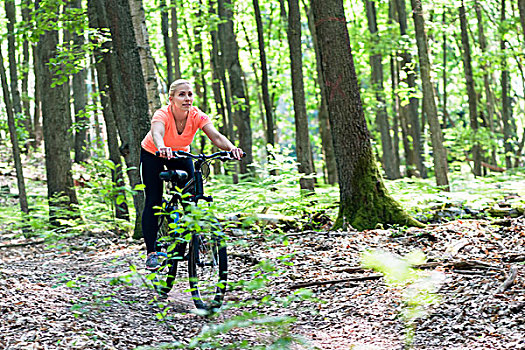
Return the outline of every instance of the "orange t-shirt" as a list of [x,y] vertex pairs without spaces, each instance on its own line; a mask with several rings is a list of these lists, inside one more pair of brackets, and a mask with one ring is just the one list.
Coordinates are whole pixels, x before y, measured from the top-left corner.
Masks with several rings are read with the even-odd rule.
[[[189,145],[191,144],[198,129],[202,129],[206,124],[211,123],[210,118],[203,112],[194,106],[190,109],[183,133],[179,135],[176,127],[175,120],[168,105],[163,107],[162,107],[155,112],[151,121],[152,123],[158,121],[164,124],[165,129],[164,142],[166,147],[170,147],[175,151],[180,150],[188,152],[190,151]],[[154,155],[158,150],[153,141],[151,130],[150,130],[141,143],[142,148]]]

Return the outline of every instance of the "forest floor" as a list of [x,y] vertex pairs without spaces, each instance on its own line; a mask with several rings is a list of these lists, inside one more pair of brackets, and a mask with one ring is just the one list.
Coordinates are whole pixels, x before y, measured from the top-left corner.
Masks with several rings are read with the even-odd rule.
[[[380,230],[337,232],[290,232],[280,244],[252,232],[235,232],[248,244],[230,248],[230,280],[252,280],[259,261],[287,261],[279,273],[270,277],[267,289],[254,292],[236,290],[228,291],[225,310],[213,319],[196,315],[185,284],[178,284],[165,302],[169,307],[163,322],[158,319],[159,305],[152,290],[143,286],[145,271],[139,268],[131,283],[121,283],[124,276],[130,276],[130,265],[143,266],[143,245],[110,233],[100,233],[66,238],[52,245],[42,243],[28,244],[3,233],[0,245],[0,349],[132,349],[139,346],[155,346],[176,341],[187,343],[207,325],[221,322],[247,311],[255,311],[270,316],[294,316],[297,320],[286,327],[266,328],[259,326],[236,327],[220,338],[225,347],[236,348],[235,342],[245,340],[248,346],[269,344],[284,329],[304,340],[302,344],[292,345],[292,349],[403,349],[405,340],[405,326],[400,313],[403,307],[402,290],[388,285],[376,272],[360,268],[360,258],[362,250],[377,248],[402,256],[415,249],[423,250],[429,261],[419,267],[425,271],[438,271],[445,276],[439,287],[440,303],[430,307],[427,315],[417,319],[413,344],[414,349],[525,349],[525,249],[525,217],[494,222],[479,220],[459,220],[406,231]],[[288,297],[302,283],[318,284],[309,287],[318,300],[293,301],[286,308],[277,303],[263,302],[264,295]],[[232,308],[237,302],[250,300],[261,301]]]

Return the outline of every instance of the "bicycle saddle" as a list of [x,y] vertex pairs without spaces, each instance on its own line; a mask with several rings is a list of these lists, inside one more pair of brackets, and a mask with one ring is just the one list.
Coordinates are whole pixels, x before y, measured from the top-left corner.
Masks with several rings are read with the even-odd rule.
[[188,177],[188,173],[186,171],[178,170],[170,170],[166,171],[162,171],[159,175],[160,179],[164,181],[177,182],[177,183],[186,181]]

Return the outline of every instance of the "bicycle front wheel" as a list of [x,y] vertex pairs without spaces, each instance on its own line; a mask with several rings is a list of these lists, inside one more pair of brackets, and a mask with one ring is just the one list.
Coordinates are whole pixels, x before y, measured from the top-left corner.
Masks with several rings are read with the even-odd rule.
[[199,309],[212,312],[217,309],[222,305],[223,300],[226,289],[227,273],[227,253],[225,243],[217,233],[201,234],[194,233],[191,238],[189,251],[188,266],[189,281],[193,300],[195,305]]
[[159,218],[159,228],[157,236],[156,247],[157,252],[160,253],[161,267],[154,272],[155,276],[153,282],[155,288],[159,294],[164,295],[168,294],[173,287],[176,278],[178,263],[183,257],[186,244],[182,242],[177,242],[176,236],[172,229],[168,226],[170,221],[169,216],[164,216],[164,215]]

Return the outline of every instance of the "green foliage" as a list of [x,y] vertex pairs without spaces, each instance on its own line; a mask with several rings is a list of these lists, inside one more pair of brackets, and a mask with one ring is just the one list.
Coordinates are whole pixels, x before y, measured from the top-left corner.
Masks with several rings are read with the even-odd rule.
[[363,253],[362,258],[362,265],[367,268],[383,273],[386,281],[393,289],[402,288],[402,294],[403,306],[401,314],[406,324],[406,336],[405,341],[407,346],[410,347],[412,343],[415,330],[415,322],[417,319],[428,315],[429,307],[440,302],[440,297],[436,294],[439,287],[444,281],[445,275],[439,272],[424,273],[413,268],[412,266],[424,263],[426,259],[424,253],[420,251],[414,251],[401,258],[387,252],[375,250]]

